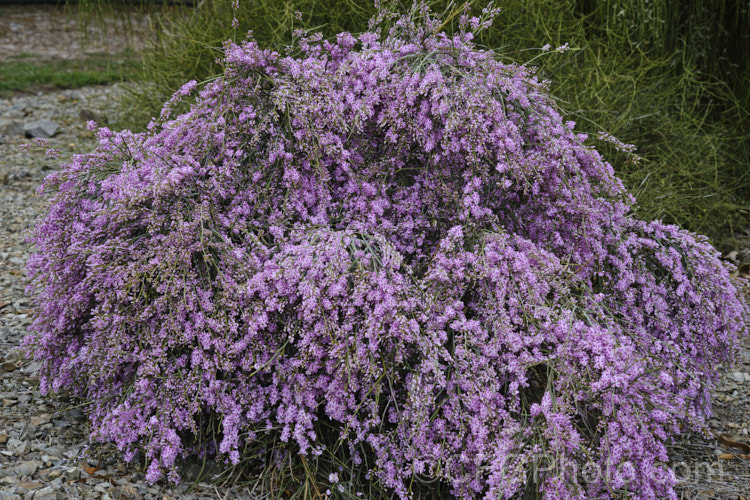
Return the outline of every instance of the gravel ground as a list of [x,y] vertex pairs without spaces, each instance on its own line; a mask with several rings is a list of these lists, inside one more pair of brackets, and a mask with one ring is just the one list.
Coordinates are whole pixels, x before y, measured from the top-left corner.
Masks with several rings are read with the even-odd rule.
[[89,23],[84,38],[79,27],[80,18],[74,8],[64,8],[52,5],[0,5],[0,60],[21,56],[27,61],[57,59],[70,60],[80,58],[88,54],[118,52],[128,48],[136,49],[142,46],[148,26],[148,15],[141,15],[126,23],[124,17],[105,19],[103,24],[95,22]]

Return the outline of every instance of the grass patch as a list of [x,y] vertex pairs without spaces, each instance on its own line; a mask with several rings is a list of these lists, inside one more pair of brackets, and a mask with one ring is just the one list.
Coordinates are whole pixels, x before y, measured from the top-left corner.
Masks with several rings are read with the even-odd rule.
[[132,62],[133,54],[123,54],[116,56],[105,54],[93,54],[80,59],[68,60],[51,59],[47,60],[33,60],[34,56],[30,54],[22,54],[0,64],[0,92],[6,94],[18,91],[31,91],[41,88],[72,88],[113,83],[126,80],[129,73],[128,69]]

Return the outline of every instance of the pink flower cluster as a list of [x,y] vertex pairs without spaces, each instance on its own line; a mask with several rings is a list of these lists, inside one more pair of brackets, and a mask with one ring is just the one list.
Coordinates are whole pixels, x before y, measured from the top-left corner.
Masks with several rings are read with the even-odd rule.
[[[357,36],[342,32],[333,42],[304,36],[287,56],[263,49],[252,41],[226,46],[225,75],[195,91],[194,81],[177,93],[145,134],[98,129],[99,146],[48,178],[43,189],[56,189],[48,214],[35,227],[29,270],[42,309],[24,345],[43,366],[42,387],[45,391],[69,390],[89,402],[94,439],[113,442],[130,457],[141,451],[148,461],[147,480],[178,479],[178,460],[195,451],[200,436],[214,440],[199,450],[238,464],[247,445],[270,435],[292,456],[318,457],[342,448],[351,462],[401,498],[410,498],[419,484],[441,482],[458,497],[510,498],[528,490],[532,475],[545,498],[604,498],[628,493],[635,498],[676,498],[665,445],[682,429],[704,429],[719,364],[732,360],[735,343],[746,332],[747,311],[725,265],[706,241],[668,224],[639,222],[628,213],[632,199],[610,167],[560,115],[530,68],[500,62],[494,53],[472,45],[471,21],[454,37],[439,32],[440,20],[428,16],[425,20],[397,19],[387,33],[377,28]],[[191,91],[199,94],[188,112],[175,117],[171,107]],[[617,472],[587,480],[580,467],[588,462]],[[538,456],[553,457],[556,467],[534,474]],[[348,487],[346,470],[333,474],[337,488]]]

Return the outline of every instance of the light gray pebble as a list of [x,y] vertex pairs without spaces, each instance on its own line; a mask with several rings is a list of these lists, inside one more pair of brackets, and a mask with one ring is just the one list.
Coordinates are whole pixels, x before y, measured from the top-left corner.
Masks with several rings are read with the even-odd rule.
[[51,456],[57,457],[61,457],[62,455],[62,450],[59,448],[55,446],[48,446],[43,448],[43,451],[47,454]]
[[30,449],[30,445],[29,441],[22,441],[18,439],[14,438],[10,438],[7,443],[6,446],[8,450],[18,457],[25,455]]
[[58,133],[60,126],[55,122],[48,119],[44,119],[35,121],[25,124],[23,129],[26,136],[30,138],[49,138],[54,136]]
[[36,461],[27,461],[25,462],[21,462],[14,466],[14,470],[19,477],[23,477],[32,476],[37,470],[41,464],[40,462]]
[[110,483],[108,482],[103,482],[95,485],[94,489],[100,493],[104,493],[108,491],[111,487]]
[[36,491],[33,496],[33,500],[58,500],[58,494],[55,487],[51,485]]

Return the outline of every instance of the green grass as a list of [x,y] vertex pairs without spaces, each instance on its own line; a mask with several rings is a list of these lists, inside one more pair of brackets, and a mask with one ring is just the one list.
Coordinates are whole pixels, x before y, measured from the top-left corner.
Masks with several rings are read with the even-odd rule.
[[41,88],[71,88],[112,83],[122,81],[127,78],[129,65],[128,58],[133,56],[115,58],[108,55],[91,55],[84,58],[72,60],[34,60],[34,56],[30,54],[22,54],[0,64],[0,93],[7,94],[16,91],[31,91]]

